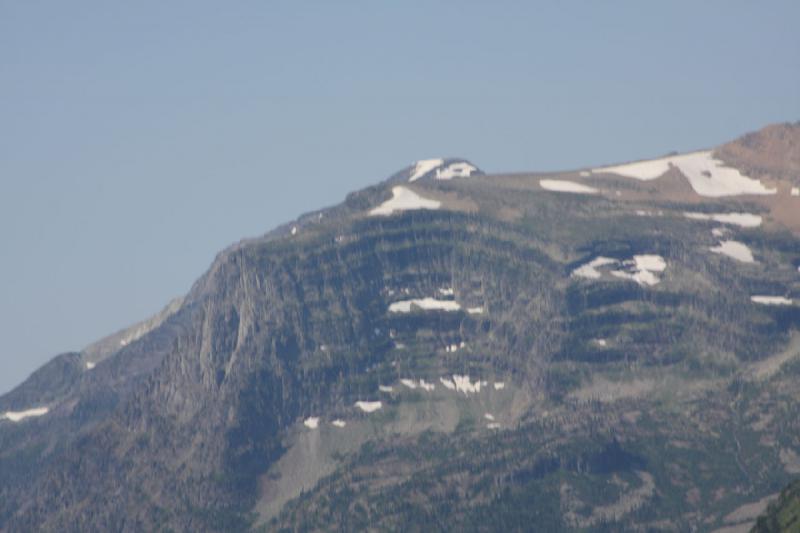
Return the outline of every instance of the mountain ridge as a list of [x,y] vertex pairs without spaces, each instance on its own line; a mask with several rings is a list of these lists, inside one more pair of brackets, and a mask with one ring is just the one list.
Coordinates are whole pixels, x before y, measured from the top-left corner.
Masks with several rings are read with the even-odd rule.
[[[757,177],[776,193],[717,198],[697,194],[679,166],[667,163],[661,176],[645,179],[583,169],[559,173],[486,175],[465,159],[443,159],[440,164],[411,165],[378,184],[350,194],[341,205],[308,213],[257,238],[241,241],[223,250],[182,300],[147,322],[140,336],[90,361],[86,352],[61,355],[0,399],[0,413],[48,404],[50,412],[15,423],[0,420],[0,529],[159,529],[227,530],[254,526],[323,529],[327,519],[354,527],[405,527],[427,518],[460,529],[492,519],[514,530],[534,519],[555,529],[587,529],[607,522],[630,527],[670,520],[674,527],[724,524],[725,510],[788,479],[799,444],[791,438],[797,391],[790,379],[796,365],[791,333],[798,325],[800,202],[791,189],[800,183],[791,155],[775,157],[775,150],[794,150],[800,123],[764,129],[779,148],[765,148],[758,135],[739,140],[738,165],[764,169]],[[697,406],[706,405],[736,431],[759,433],[737,420],[754,414],[732,410],[713,394],[750,406],[779,402],[785,410],[762,423],[778,448],[769,461],[750,459],[773,473],[764,477],[717,438]],[[657,457],[679,453],[660,449],[658,431],[671,431],[667,440],[723,447],[734,468],[714,466],[721,479],[737,479],[715,503],[712,489],[686,473],[677,477]],[[420,211],[413,202],[386,215],[369,212],[393,199],[397,187],[440,206]],[[707,250],[726,238],[753,248],[754,264]],[[555,503],[556,513],[538,509],[529,517],[507,507],[533,498]],[[717,220],[720,211],[760,216],[755,228]],[[673,494],[683,483],[700,493],[679,505]],[[436,173],[453,165],[474,167],[466,177]],[[787,298],[789,306],[758,305],[757,296]],[[786,171],[763,163],[763,153],[790,163]],[[438,482],[414,466],[415,462],[454,481]],[[596,497],[597,486],[620,496],[615,502]],[[657,493],[671,503],[662,512],[652,503]],[[710,429],[698,435],[686,429],[698,420]],[[434,451],[452,446],[462,463]],[[136,332],[136,325],[111,338],[112,344]],[[742,375],[743,364],[754,367],[758,379]],[[318,472],[303,472],[302,462],[318,465]],[[372,413],[356,402],[381,403]],[[414,499],[420,492],[429,496],[430,507]],[[758,458],[756,438],[747,457]],[[703,504],[719,511],[701,515]],[[547,190],[545,177],[561,189]],[[459,475],[472,481],[460,489]]]

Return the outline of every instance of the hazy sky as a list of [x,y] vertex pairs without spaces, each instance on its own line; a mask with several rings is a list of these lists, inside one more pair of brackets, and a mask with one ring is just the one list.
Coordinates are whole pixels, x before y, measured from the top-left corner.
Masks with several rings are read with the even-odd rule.
[[341,201],[347,192],[377,182],[419,157],[464,156],[487,171],[546,170],[620,161],[715,145],[771,122],[800,119],[800,1],[575,2],[363,1],[120,2],[0,0],[0,370],[0,392],[8,390],[56,353],[75,349],[155,312],[172,297],[184,293],[223,247],[243,237],[257,235],[306,211]]

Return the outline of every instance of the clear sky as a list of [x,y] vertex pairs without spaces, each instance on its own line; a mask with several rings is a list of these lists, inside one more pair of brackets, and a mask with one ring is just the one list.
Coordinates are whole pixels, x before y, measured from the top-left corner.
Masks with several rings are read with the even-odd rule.
[[135,2],[0,0],[0,392],[7,390],[55,354],[75,349],[151,314],[176,295],[184,294],[221,248],[244,237],[257,235],[306,211],[342,201],[347,192],[376,182],[419,158],[462,155],[488,171],[549,170],[620,161],[715,145],[769,123],[800,119],[800,1],[745,1],[595,2],[347,1]]

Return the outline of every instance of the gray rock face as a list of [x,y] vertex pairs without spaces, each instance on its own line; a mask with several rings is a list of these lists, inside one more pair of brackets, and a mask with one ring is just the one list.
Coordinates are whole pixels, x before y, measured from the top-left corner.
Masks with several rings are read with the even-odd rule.
[[[341,206],[310,213],[257,239],[243,241],[222,252],[188,294],[151,319],[74,354],[60,355],[0,401],[0,414],[47,406],[48,413],[0,420],[0,528],[9,531],[319,529],[565,530],[594,528],[687,530],[735,525],[731,513],[780,489],[797,467],[800,340],[800,246],[786,182],[761,176],[779,191],[775,197],[706,198],[695,194],[675,167],[652,181],[589,172],[501,175],[438,176],[457,160],[443,160],[410,182],[420,165],[407,168],[380,185],[351,194]],[[757,261],[746,264],[709,250],[723,234],[749,247]],[[766,221],[756,228],[722,223],[711,217],[686,217],[684,213],[756,213]],[[413,203],[386,215],[369,213],[397,195],[398,186]],[[578,195],[562,185],[548,191],[541,181],[583,183],[596,192]],[[788,305],[765,305],[751,299],[757,295],[782,296]],[[440,205],[435,209],[413,209],[414,196]]]

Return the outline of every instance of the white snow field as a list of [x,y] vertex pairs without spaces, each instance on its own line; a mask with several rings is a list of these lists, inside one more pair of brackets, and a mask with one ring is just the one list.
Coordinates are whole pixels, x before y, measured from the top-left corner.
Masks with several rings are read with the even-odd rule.
[[747,177],[735,168],[724,166],[723,162],[712,157],[712,151],[699,151],[691,153],[658,159],[593,169],[592,173],[609,173],[645,181],[656,179],[668,171],[672,165],[677,167],[688,180],[695,192],[701,196],[712,197],[718,197],[750,194],[755,195],[775,194],[778,190],[767,188],[758,180]]
[[7,419],[13,422],[19,422],[27,418],[32,417],[38,417],[46,414],[49,412],[49,408],[45,407],[36,408],[30,409],[23,411],[8,411],[0,415],[0,419]]
[[400,379],[400,383],[406,387],[412,389],[416,389],[417,385],[415,381],[411,379]]
[[603,266],[609,265],[618,263],[616,259],[600,256],[599,256],[591,261],[573,270],[571,276],[580,277],[588,279],[599,279],[602,274],[597,268]]
[[621,176],[645,181],[656,179],[668,171],[670,167],[670,160],[668,158],[636,162],[615,166],[603,167],[590,170],[593,174],[606,173],[617,174]]
[[387,216],[394,213],[408,210],[427,209],[439,209],[441,202],[434,200],[424,198],[407,188],[400,186],[392,187],[393,198],[383,203],[369,212],[369,216]]
[[774,296],[756,295],[751,297],[752,302],[764,305],[793,305],[793,300],[780,296]]
[[459,162],[455,163],[452,163],[443,169],[437,169],[436,175],[436,179],[443,180],[447,180],[455,178],[460,178],[469,177],[477,168],[470,164],[465,162]]
[[754,263],[755,261],[752,253],[748,246],[740,242],[729,240],[727,241],[722,241],[718,246],[710,248],[710,251],[714,253],[725,255],[736,260],[747,263]]
[[479,380],[475,382],[471,382],[469,375],[452,375],[453,383],[457,392],[462,392],[466,395],[473,393],[479,393],[483,383]]
[[406,387],[413,390],[418,387],[424,390],[429,392],[435,389],[435,384],[427,382],[423,379],[416,381],[412,379],[401,379],[400,383]]
[[595,194],[599,192],[598,190],[592,187],[571,181],[564,180],[542,179],[539,183],[542,188],[549,191],[582,194]]
[[413,305],[425,310],[459,311],[462,308],[458,302],[451,300],[440,300],[429,297],[419,299],[414,299],[397,301],[389,305],[388,311],[392,313],[410,313]]
[[429,392],[435,389],[435,385],[433,383],[429,383],[424,380],[425,379],[420,379],[419,382],[419,386],[424,390]]
[[658,255],[647,254],[645,255],[635,255],[632,260],[623,261],[624,270],[615,270],[610,273],[617,277],[634,281],[640,285],[645,286],[653,286],[659,283],[661,279],[655,274],[662,272],[666,269],[666,263],[662,257]]
[[96,364],[95,362],[88,361],[85,363],[85,367],[87,370],[91,370],[95,368]]
[[642,254],[621,262],[616,259],[600,256],[572,271],[571,276],[594,280],[599,279],[603,274],[597,269],[603,266],[616,265],[623,267],[609,272],[615,277],[632,280],[643,286],[652,286],[660,283],[660,278],[655,274],[662,272],[666,269],[666,262],[660,255]]
[[791,196],[795,196],[796,197],[800,196],[800,188],[796,187],[792,187],[790,193]]
[[379,385],[379,390],[380,392],[389,393],[393,392],[393,387],[391,386]]
[[415,181],[431,171],[443,165],[444,160],[440,158],[420,160],[415,163],[415,167],[409,178],[409,182]]
[[477,307],[473,307],[467,308],[467,313],[470,314],[483,314],[484,310],[482,306],[475,306]]
[[[452,379],[445,377],[440,377],[439,380],[444,387],[449,390],[458,392],[462,392],[467,395],[481,392],[481,388],[488,388],[489,384],[488,381],[477,380],[474,383],[468,375],[451,375]],[[503,390],[505,387],[505,382],[494,382],[493,386],[495,390]]]
[[343,428],[346,426],[346,422],[340,419],[337,419],[333,421],[332,420],[331,424],[336,427],[339,428]]
[[382,408],[382,402],[378,401],[355,401],[355,406],[364,412],[371,413],[378,410]]
[[315,429],[318,427],[319,423],[319,417],[309,417],[304,420],[304,425],[309,428],[311,429]]
[[761,216],[748,213],[725,213],[709,214],[701,213],[687,212],[683,214],[687,218],[695,220],[714,221],[726,224],[735,225],[746,228],[755,228],[761,225],[763,220]]

